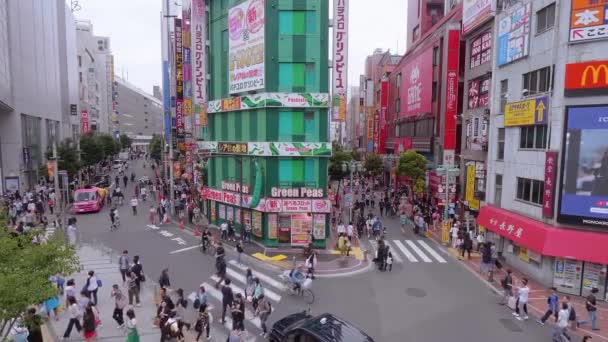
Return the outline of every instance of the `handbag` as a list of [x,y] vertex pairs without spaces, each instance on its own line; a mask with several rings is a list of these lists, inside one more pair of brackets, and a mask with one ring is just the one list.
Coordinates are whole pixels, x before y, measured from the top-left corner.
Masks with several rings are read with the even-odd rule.
[[97,285],[98,287],[102,287],[102,283],[101,279],[97,279]]
[[509,296],[507,303],[508,307],[513,310],[515,310],[516,309],[517,301],[516,297],[514,296]]

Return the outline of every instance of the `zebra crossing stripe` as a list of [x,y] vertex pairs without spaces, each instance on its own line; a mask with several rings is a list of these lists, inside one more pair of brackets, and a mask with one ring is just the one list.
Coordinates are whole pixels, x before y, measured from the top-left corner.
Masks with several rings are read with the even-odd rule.
[[395,240],[393,241],[395,244],[403,254],[407,257],[410,262],[418,262],[417,258],[404,246],[402,242],[398,240]]
[[[263,282],[273,287],[282,291],[286,290],[285,289],[285,286],[279,281],[271,277],[259,272],[252,269],[253,276],[258,278]],[[242,270],[242,271],[246,271],[249,267],[241,265],[235,260],[230,260],[229,263],[234,266]]]
[[396,263],[403,263],[403,260],[399,254],[395,252],[395,250],[392,245],[387,241],[389,240],[385,240],[385,244],[388,246],[390,251],[394,251],[392,253],[393,258]]
[[406,242],[413,251],[420,256],[420,257],[423,261],[429,263],[433,261],[419,248],[419,247],[415,245],[413,241],[409,240],[406,240]]
[[432,256],[439,262],[442,263],[447,263],[447,261],[443,258],[424,241],[422,240],[418,240],[418,243]]
[[[231,279],[235,279],[242,283],[246,285],[246,278],[245,276],[230,268],[227,268],[226,270]],[[278,302],[281,300],[281,296],[267,288],[264,288],[264,293],[265,297],[266,297],[273,301]]]
[[[223,306],[223,296],[220,291],[215,288],[215,286],[204,283],[205,288],[207,293],[219,301]],[[259,317],[254,317],[253,313],[249,309],[245,309],[245,316],[246,320],[250,321],[253,325],[259,329],[261,329],[261,322]],[[230,317],[229,318],[229,313],[226,314],[224,326],[231,330],[232,328],[232,321]],[[233,293],[240,293],[243,291],[236,286],[231,284],[228,286],[232,287]],[[216,281],[220,279],[215,275],[210,278]]]

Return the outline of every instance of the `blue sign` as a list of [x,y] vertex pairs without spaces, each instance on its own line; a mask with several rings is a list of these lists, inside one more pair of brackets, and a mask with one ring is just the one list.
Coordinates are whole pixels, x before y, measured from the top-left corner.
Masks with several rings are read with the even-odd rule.
[[368,145],[367,148],[368,152],[373,152],[373,141],[368,141]]
[[528,55],[529,51],[531,4],[529,3],[525,5],[522,5],[517,9],[512,12],[501,19],[498,24],[497,53],[497,64],[500,66],[524,57]]

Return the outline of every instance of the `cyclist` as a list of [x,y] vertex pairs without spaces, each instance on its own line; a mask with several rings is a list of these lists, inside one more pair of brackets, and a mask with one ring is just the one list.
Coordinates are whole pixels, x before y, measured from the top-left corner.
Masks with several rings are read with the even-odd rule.
[[119,223],[119,215],[117,210],[116,207],[112,207],[110,210],[109,214],[111,222],[111,229],[114,229],[118,227]]
[[293,290],[297,291],[301,290],[302,285],[306,278],[306,277],[302,271],[302,265],[298,265],[300,266],[295,267],[290,271],[289,276],[290,281],[293,286]]
[[121,190],[121,188],[117,187],[113,192],[112,197],[118,198],[117,199],[119,204],[122,205],[124,198],[124,196]]
[[201,240],[202,248],[203,252],[206,252],[210,242],[210,237],[211,233],[209,232],[207,227],[205,227],[201,235]]

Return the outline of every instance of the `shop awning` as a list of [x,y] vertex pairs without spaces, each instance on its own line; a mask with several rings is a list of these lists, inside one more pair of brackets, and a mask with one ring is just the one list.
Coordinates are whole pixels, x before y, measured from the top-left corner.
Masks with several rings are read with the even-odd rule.
[[577,230],[569,228],[561,228],[545,224],[539,221],[499,208],[489,205],[481,208],[477,219],[477,223],[487,229],[502,236],[518,245],[525,247],[543,255],[573,259],[604,264],[608,264],[608,253],[606,249],[608,245],[608,233],[601,233]]

